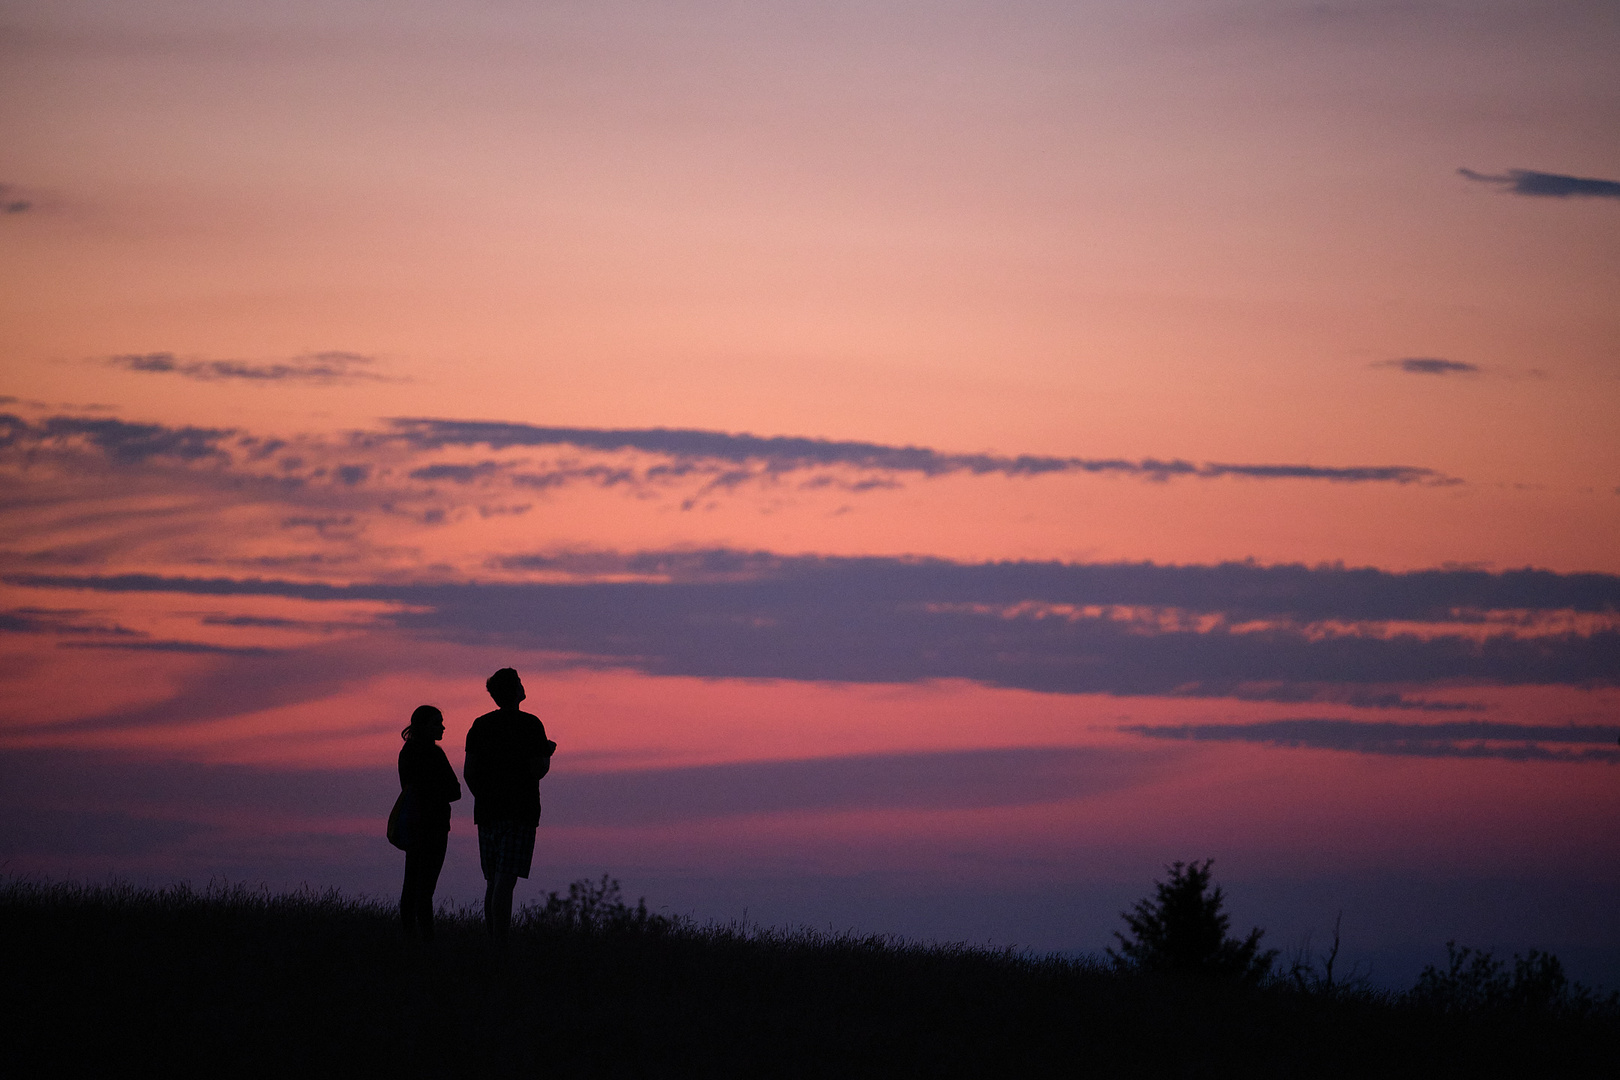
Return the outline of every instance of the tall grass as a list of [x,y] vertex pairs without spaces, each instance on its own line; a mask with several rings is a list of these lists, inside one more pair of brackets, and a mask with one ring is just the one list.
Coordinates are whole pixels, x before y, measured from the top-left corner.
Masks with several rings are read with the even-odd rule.
[[507,949],[489,944],[477,909],[441,910],[438,939],[426,947],[402,941],[393,904],[327,890],[278,894],[234,884],[153,889],[14,880],[0,884],[0,1008],[7,1031],[7,1061],[38,1064],[51,1075],[122,1075],[153,1064],[166,1075],[483,1077],[1220,1076],[1500,1075],[1507,1071],[1603,1076],[1620,1029],[1614,1013],[1473,1012],[1357,988],[1310,993],[1308,980],[1256,986],[1118,971],[1095,961],[865,935],[697,923],[626,903],[611,878],[570,886],[518,911]]

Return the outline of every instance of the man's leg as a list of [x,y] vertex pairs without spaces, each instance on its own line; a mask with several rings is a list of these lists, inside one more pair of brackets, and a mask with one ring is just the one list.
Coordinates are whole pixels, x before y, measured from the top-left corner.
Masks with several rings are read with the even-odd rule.
[[504,942],[508,935],[511,920],[514,892],[517,878],[515,874],[504,873],[495,875],[486,885],[486,925],[492,935],[496,940]]
[[498,875],[494,869],[498,862],[498,835],[493,825],[481,824],[477,827],[478,833],[481,868],[486,881],[483,910],[486,933],[493,938],[495,930],[496,882]]

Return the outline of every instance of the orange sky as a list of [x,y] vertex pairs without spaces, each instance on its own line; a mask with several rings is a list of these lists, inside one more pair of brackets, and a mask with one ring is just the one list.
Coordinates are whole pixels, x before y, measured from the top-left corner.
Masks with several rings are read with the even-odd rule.
[[[1602,4],[1299,8],[1257,6],[895,7],[599,6],[591,16],[548,5],[401,6],[388,18],[352,5],[144,5],[141,16],[101,3],[14,6],[3,40],[9,136],[0,182],[30,210],[5,216],[5,356],[12,395],[61,405],[109,405],[130,419],[237,426],[279,434],[367,425],[386,415],[431,415],[603,427],[669,426],[866,440],[968,451],[1430,467],[1472,485],[1416,508],[1404,492],[1375,507],[1288,489],[1226,512],[1134,492],[1025,493],[1041,523],[1009,537],[900,538],[903,549],[966,556],[1336,559],[1404,567],[1458,561],[1613,570],[1620,454],[1616,425],[1620,215],[1612,198],[1524,198],[1457,173],[1527,168],[1591,178],[1620,175],[1612,134],[1613,11]],[[373,357],[380,380],[314,387],[190,381],[110,371],[95,360],[128,353],[269,363],[336,349]],[[769,547],[857,550],[898,527],[887,523],[854,535],[765,533]],[[1335,518],[1368,524],[1373,537],[1277,528],[1271,507],[1297,522]],[[1173,549],[1152,539],[1167,518],[1195,520],[1212,541]],[[1448,359],[1480,370],[1437,377],[1380,365],[1410,357]],[[907,505],[912,519],[960,512]]]

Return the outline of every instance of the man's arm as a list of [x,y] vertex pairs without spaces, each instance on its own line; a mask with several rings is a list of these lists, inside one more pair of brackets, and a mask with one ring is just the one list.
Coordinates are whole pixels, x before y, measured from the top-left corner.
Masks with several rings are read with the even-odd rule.
[[528,768],[531,776],[537,780],[545,777],[549,771],[551,758],[556,749],[556,743],[546,738],[542,743],[542,753],[528,760]]

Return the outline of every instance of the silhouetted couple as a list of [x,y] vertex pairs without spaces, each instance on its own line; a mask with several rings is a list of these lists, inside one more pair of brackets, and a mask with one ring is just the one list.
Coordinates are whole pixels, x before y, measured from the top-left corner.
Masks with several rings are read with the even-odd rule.
[[[517,707],[527,696],[516,670],[503,667],[486,681],[486,689],[499,708],[476,718],[468,732],[463,774],[474,797],[474,819],[478,832],[480,863],[486,882],[484,909],[486,928],[493,938],[504,942],[509,931],[516,880],[529,877],[540,811],[538,780],[547,774],[555,744],[547,739],[542,721]],[[445,732],[442,714],[430,705],[415,710],[399,758],[399,772],[408,823],[405,878],[400,907],[406,936],[432,939],[432,898],[445,857],[452,803],[461,797],[461,788],[443,750],[437,744]]]

